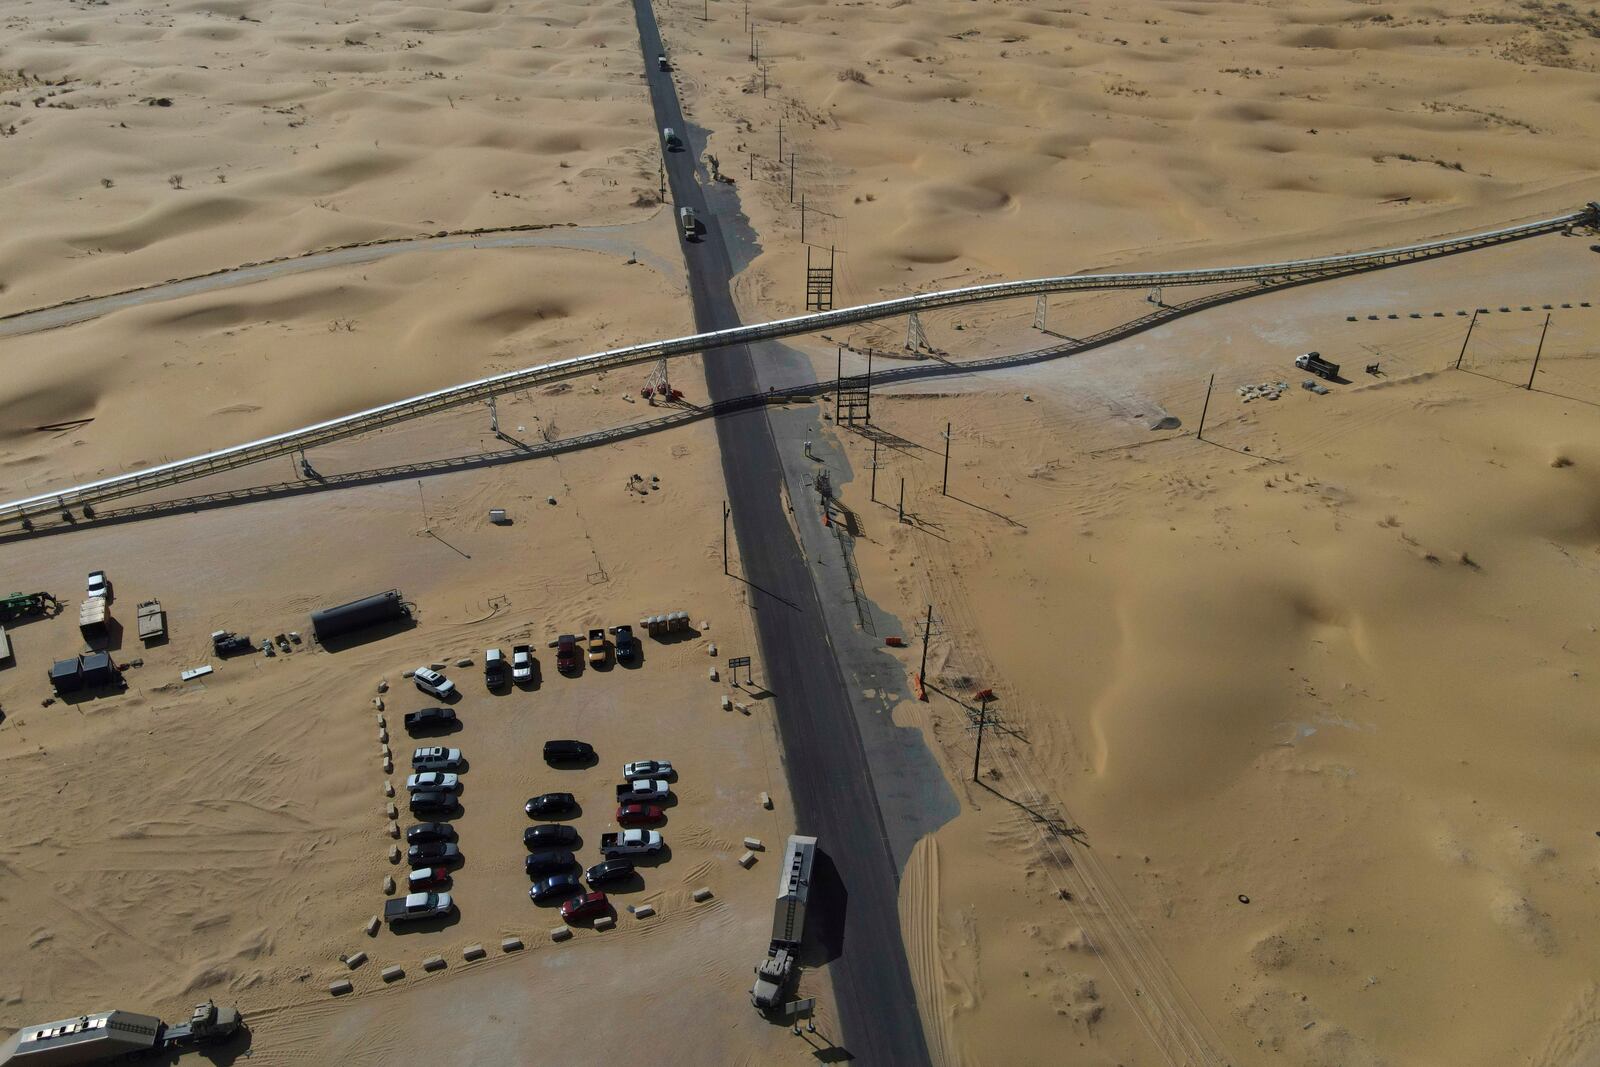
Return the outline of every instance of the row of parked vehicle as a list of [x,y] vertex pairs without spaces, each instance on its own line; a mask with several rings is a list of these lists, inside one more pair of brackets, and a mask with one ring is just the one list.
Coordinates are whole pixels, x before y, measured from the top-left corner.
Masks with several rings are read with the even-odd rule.
[[[409,870],[404,897],[385,902],[385,920],[393,924],[449,915],[455,905],[449,887],[461,858],[456,831],[448,822],[413,823],[405,832]],[[466,762],[459,747],[430,746],[414,748],[412,755],[412,773],[405,782],[412,814],[453,814],[458,807],[456,799],[461,787],[460,775],[466,770]],[[445,712],[452,723],[455,717],[451,709],[426,709],[405,715],[408,732],[426,712]],[[440,718],[430,716],[424,721],[437,722]]]
[[[560,913],[565,922],[587,921],[611,912],[611,906],[602,886],[632,881],[637,875],[634,859],[658,854],[665,848],[662,833],[647,827],[665,820],[663,808],[646,800],[664,800],[670,793],[671,763],[663,760],[645,760],[623,764],[624,783],[617,787],[616,821],[624,829],[600,835],[601,861],[577,873],[580,864],[573,850],[579,844],[579,835],[572,825],[550,822],[528,826],[523,835],[527,854],[524,867],[531,880],[530,899],[541,904],[561,900]],[[524,809],[529,818],[558,819],[575,815],[580,810],[572,793],[552,792],[529,798]],[[558,740],[546,742],[543,757],[552,765],[595,762],[594,748],[583,741]]]
[[[618,664],[628,665],[637,661],[639,647],[630,625],[617,625],[608,631],[603,628],[590,628],[584,640],[573,634],[561,634],[552,645],[556,651],[556,668],[563,674],[576,674],[585,660],[590,666],[599,667],[608,663],[613,653]],[[539,664],[530,644],[514,645],[509,660],[499,647],[489,647],[484,653],[484,675],[486,687],[491,691],[501,689],[509,683],[520,686],[531,684],[540,676]],[[456,685],[441,672],[425,666],[412,671],[412,679],[418,690],[439,700],[450,701],[458,691]]]

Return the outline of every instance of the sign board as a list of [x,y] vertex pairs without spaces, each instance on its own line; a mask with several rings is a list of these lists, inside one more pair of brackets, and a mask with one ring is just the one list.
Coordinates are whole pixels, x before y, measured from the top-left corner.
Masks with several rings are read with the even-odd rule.
[[786,1003],[783,1008],[784,1017],[795,1018],[808,1018],[813,1015],[816,1002],[816,998],[808,998]]
[[728,660],[728,666],[730,670],[735,670],[739,667],[743,666],[748,668],[751,664],[751,656],[740,656],[738,657],[730,657]]

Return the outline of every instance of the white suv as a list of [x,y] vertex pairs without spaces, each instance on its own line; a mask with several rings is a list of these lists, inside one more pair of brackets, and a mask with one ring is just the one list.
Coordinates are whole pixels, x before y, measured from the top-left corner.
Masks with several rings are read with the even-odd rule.
[[426,667],[420,667],[415,670],[413,679],[417,689],[440,700],[449,700],[455,692],[454,683],[449,680],[442,674]]

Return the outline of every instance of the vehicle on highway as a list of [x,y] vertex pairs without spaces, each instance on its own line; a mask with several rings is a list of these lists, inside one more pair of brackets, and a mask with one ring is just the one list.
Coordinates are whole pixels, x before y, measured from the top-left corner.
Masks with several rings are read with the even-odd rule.
[[413,750],[412,765],[416,771],[442,771],[459,769],[463,761],[460,748],[433,747],[420,747]]
[[673,773],[671,761],[659,760],[641,760],[624,764],[622,775],[625,779],[630,780],[653,777],[670,777]]
[[529,853],[525,859],[525,871],[531,877],[569,870],[577,863],[576,858],[570,850],[557,848],[540,848]]
[[555,824],[541,824],[526,828],[523,835],[525,846],[530,849],[545,847],[556,847],[571,848],[578,843],[578,834],[575,828],[569,825]]
[[607,860],[625,856],[637,856],[650,855],[660,852],[664,846],[664,839],[659,831],[640,829],[627,829],[619,832],[603,833],[600,838],[600,852]]
[[408,894],[405,898],[386,900],[384,907],[384,920],[392,925],[404,922],[444,916],[450,913],[454,906],[450,893],[436,893],[421,892]]
[[404,717],[404,725],[407,731],[413,733],[426,730],[446,729],[451,728],[458,718],[454,710],[447,708],[431,707],[412,712],[406,713]]
[[671,69],[667,58],[664,54],[659,54],[657,57],[658,70],[663,71],[668,71]]
[[568,897],[583,893],[583,888],[577,876],[571,873],[555,874],[535,883],[530,888],[530,898],[537,903]]
[[586,869],[585,880],[591,887],[609,883],[628,880],[635,875],[635,867],[631,861],[624,859],[609,859]]
[[558,637],[557,642],[556,663],[558,670],[562,673],[574,673],[580,668],[580,659],[576,635],[564,634]]
[[669,127],[665,127],[662,131],[662,137],[665,148],[669,151],[677,150],[682,148],[683,144],[679,136],[673,128]]
[[457,834],[453,826],[447,823],[437,822],[416,823],[407,828],[405,838],[408,845],[426,844],[431,842],[452,841],[456,840]]
[[416,892],[445,887],[451,882],[451,872],[449,868],[444,866],[414,868],[407,876],[407,887],[409,892]]
[[662,807],[636,802],[620,804],[615,815],[618,824],[625,827],[632,826],[651,825],[661,822],[665,817]]
[[602,665],[607,661],[608,649],[605,630],[601,628],[590,628],[587,633],[587,657],[589,664],[597,666]]
[[86,584],[86,595],[91,598],[108,598],[110,589],[108,580],[104,571],[96,570],[88,573]]
[[564,921],[572,922],[592,920],[606,914],[611,910],[605,893],[596,891],[585,893],[564,902],[559,910]]
[[680,225],[683,238],[692,238],[698,233],[698,224],[696,215],[693,209],[689,207],[682,207],[679,212]]
[[670,785],[665,779],[637,779],[616,786],[616,796],[619,802],[634,801],[654,801],[666,798],[670,793]]
[[817,841],[816,837],[791,835],[787,843],[784,860],[780,868],[772,931],[766,956],[754,967],[757,977],[750,994],[752,1005],[764,1014],[774,1011],[784,1002],[784,994],[793,975],[804,930]]
[[423,844],[410,846],[407,851],[407,861],[412,868],[442,866],[452,866],[460,862],[461,857],[458,844],[448,842],[431,842]]
[[594,748],[587,743],[574,740],[549,740],[543,745],[543,756],[546,762],[553,764],[567,762],[587,762],[593,760],[596,754]]
[[413,673],[413,681],[417,689],[440,700],[450,700],[456,692],[454,684],[441,673],[426,667],[417,667]]
[[484,671],[486,688],[493,690],[504,685],[507,680],[508,674],[507,662],[503,653],[498,647],[491,647],[485,650],[484,659]]
[[638,647],[630,625],[620,625],[613,628],[615,652],[618,662],[623,663],[633,662],[638,652]]
[[410,775],[406,781],[406,789],[411,793],[430,791],[453,793],[460,789],[459,775],[453,773],[433,772],[423,772]]
[[421,791],[411,793],[409,799],[409,810],[416,815],[440,813],[445,814],[453,812],[457,806],[457,800],[454,794],[441,791]]
[[577,802],[573,793],[555,792],[532,797],[525,804],[525,813],[531,817],[558,817],[576,810]]

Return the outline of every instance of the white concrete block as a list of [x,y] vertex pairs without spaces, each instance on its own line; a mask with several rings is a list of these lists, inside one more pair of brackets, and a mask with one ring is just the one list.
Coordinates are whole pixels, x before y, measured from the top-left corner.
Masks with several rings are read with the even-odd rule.
[[573,933],[572,929],[564,925],[550,929],[550,936],[553,942],[562,942],[572,937]]
[[755,851],[764,851],[764,846],[761,839],[747,836],[743,840],[743,844],[747,849]]
[[446,960],[441,956],[436,955],[427,958],[422,962],[422,966],[425,972],[431,972],[446,968]]
[[329,984],[329,994],[335,997],[350,994],[353,990],[353,983],[347,979],[342,979]]
[[519,951],[524,947],[522,942],[519,938],[512,937],[501,940],[501,947],[503,952],[510,952]]
[[739,864],[746,869],[748,869],[753,866],[757,859],[756,854],[752,851],[746,851],[738,860]]
[[692,897],[695,902],[704,902],[711,899],[714,895],[712,891],[709,887],[701,887],[693,890]]
[[391,983],[404,977],[405,973],[404,969],[398,965],[393,965],[382,969],[381,976],[384,982]]
[[633,907],[632,912],[635,918],[647,918],[652,916],[656,913],[654,906],[647,904],[644,904]]
[[365,930],[368,936],[375,936],[381,925],[381,920],[379,916],[373,914],[369,919],[366,925]]
[[470,962],[482,959],[486,956],[486,949],[481,945],[474,944],[463,949],[463,956],[465,960]]

